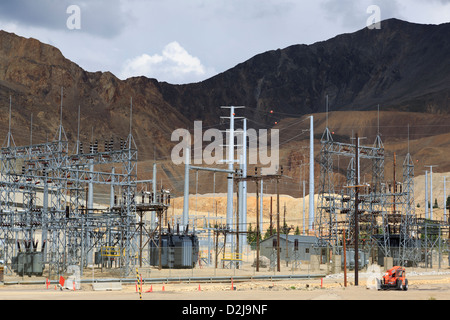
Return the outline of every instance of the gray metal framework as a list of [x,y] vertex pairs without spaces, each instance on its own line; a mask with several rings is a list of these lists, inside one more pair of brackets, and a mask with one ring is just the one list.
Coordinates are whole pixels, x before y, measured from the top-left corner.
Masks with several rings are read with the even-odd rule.
[[[331,131],[326,127],[321,139],[320,166],[320,179],[318,201],[318,214],[316,215],[315,226],[316,233],[323,244],[327,243],[333,245],[338,245],[340,230],[344,227],[347,231],[348,239],[353,239],[354,211],[354,202],[355,192],[354,188],[346,188],[340,191],[335,190],[333,175],[333,162],[335,156],[342,156],[350,158],[347,170],[347,186],[353,186],[357,173],[355,170],[355,145],[333,141]],[[366,228],[367,233],[372,234],[376,228],[377,221],[377,217],[385,212],[383,199],[381,182],[384,177],[384,148],[378,135],[375,143],[372,147],[368,146],[359,146],[359,157],[362,159],[368,159],[372,161],[372,184],[365,194],[364,191],[360,198],[360,212],[363,213],[360,218]],[[374,242],[371,240],[365,244],[373,246]]]
[[[19,252],[42,252],[42,263],[48,266],[47,272],[50,276],[62,274],[70,265],[77,265],[82,268],[94,263],[94,253],[100,252],[103,247],[116,247],[117,257],[123,277],[131,273],[136,262],[136,254],[138,250],[135,237],[136,233],[136,214],[137,164],[138,151],[131,130],[131,117],[130,119],[130,133],[126,140],[120,140],[120,146],[112,140],[105,142],[104,150],[99,151],[98,142],[91,142],[88,152],[84,154],[82,144],[78,139],[75,152],[69,155],[69,144],[61,121],[53,141],[25,146],[16,146],[11,131],[11,122],[6,140],[0,151],[0,238],[2,245],[1,258],[6,266],[6,273],[12,272],[13,261]],[[110,186],[115,206],[94,208],[93,199],[94,185]],[[112,166],[112,172],[105,172],[93,169],[108,167]],[[119,202],[115,194],[121,194]]]
[[[358,237],[359,247],[369,253],[373,260],[382,257],[392,257],[395,265],[417,265],[423,261],[427,267],[431,262],[431,256],[438,248],[440,253],[444,250],[448,250],[448,244],[444,236],[449,234],[449,221],[432,221],[428,219],[420,219],[415,216],[414,193],[414,165],[409,151],[404,159],[402,171],[403,177],[401,183],[395,180],[395,170],[393,181],[387,182],[384,175],[385,155],[384,146],[378,134],[372,147],[358,146],[358,156],[362,159],[369,159],[372,163],[370,185],[358,185],[358,201],[359,205],[358,214]],[[330,245],[334,247],[339,247],[340,241],[340,235],[344,229],[347,236],[347,245],[354,245],[355,207],[355,190],[356,164],[355,151],[356,145],[334,142],[330,130],[326,128],[321,138],[320,166],[320,179],[317,212],[315,222],[315,230],[318,237],[320,246]],[[347,186],[340,190],[336,190],[333,174],[333,162],[335,156],[342,156],[350,158],[347,169]]]

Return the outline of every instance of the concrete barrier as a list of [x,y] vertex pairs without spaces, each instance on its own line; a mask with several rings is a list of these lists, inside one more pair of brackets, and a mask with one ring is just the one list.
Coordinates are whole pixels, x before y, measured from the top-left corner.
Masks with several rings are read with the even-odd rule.
[[94,291],[118,291],[122,290],[122,284],[119,282],[95,282],[97,283],[92,283],[92,287]]

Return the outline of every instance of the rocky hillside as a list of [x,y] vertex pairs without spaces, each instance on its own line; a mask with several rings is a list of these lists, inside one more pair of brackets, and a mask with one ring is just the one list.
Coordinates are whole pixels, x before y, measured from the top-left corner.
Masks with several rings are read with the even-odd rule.
[[[64,90],[62,119],[69,141],[73,142],[77,134],[78,106],[81,111],[81,140],[88,142],[93,138],[98,140],[126,138],[130,129],[130,99],[133,99],[133,122],[132,131],[139,149],[138,173],[142,179],[150,178],[153,159],[158,159],[160,180],[178,193],[182,192],[183,168],[175,166],[170,162],[171,134],[175,128],[193,128],[193,120],[202,119],[210,125],[219,123],[222,105],[246,105],[245,114],[252,122],[251,127],[273,127],[275,120],[280,131],[282,162],[294,180],[282,186],[282,191],[297,195],[299,188],[299,162],[302,158],[302,147],[307,145],[306,137],[295,130],[308,129],[294,124],[304,115],[312,113],[316,114],[316,156],[319,150],[318,140],[324,127],[325,98],[328,94],[330,111],[353,111],[348,113],[329,115],[335,130],[344,139],[350,139],[352,130],[365,129],[359,134],[374,135],[374,113],[354,112],[372,110],[379,104],[382,111],[382,122],[390,123],[382,129],[388,152],[405,153],[406,127],[410,123],[413,129],[414,150],[422,161],[432,161],[444,168],[449,155],[447,138],[449,131],[446,126],[449,111],[450,77],[450,24],[434,25],[420,25],[393,19],[382,22],[381,30],[362,30],[310,45],[296,45],[259,54],[229,70],[199,83],[174,85],[143,77],[135,77],[122,81],[109,72],[87,72],[64,57],[58,49],[34,39],[28,39],[0,30],[0,137],[6,137],[8,119],[9,97],[12,96],[12,132],[17,145],[28,144],[30,140],[31,115],[33,120],[33,144],[53,139],[59,124],[62,86]],[[201,173],[199,192],[211,192],[212,174]],[[216,190],[224,192],[226,182],[218,179]],[[420,119],[426,113],[428,126],[421,128]],[[415,113],[407,116],[399,111]],[[317,176],[320,171],[317,164]]]
[[450,90],[450,23],[439,25],[423,25],[410,23],[394,19],[382,21],[382,28],[371,30],[365,28],[352,34],[344,34],[328,40],[310,45],[296,45],[260,54],[227,71],[200,83],[174,86],[166,83],[161,84],[164,99],[179,109],[191,119],[201,118],[206,116],[213,120],[218,117],[219,105],[244,105],[248,107],[247,116],[259,121],[272,121],[267,112],[272,109],[277,110],[280,119],[285,115],[299,115],[326,111],[325,96],[329,96],[329,110],[374,110],[379,104],[383,110],[395,110],[440,113],[447,113],[450,106],[449,98]]
[[13,34],[0,31],[0,96],[1,124],[0,135],[6,135],[8,118],[9,98],[12,97],[12,132],[17,144],[29,143],[30,139],[31,114],[33,117],[33,141],[37,143],[47,139],[53,139],[59,125],[61,98],[61,88],[63,88],[63,124],[69,140],[73,142],[77,134],[78,107],[80,107],[80,139],[89,142],[91,138],[98,139],[101,145],[104,139],[108,139],[112,136],[117,139],[126,138],[129,133],[131,97],[133,108],[133,134],[143,153],[153,157],[154,145],[159,155],[168,152],[167,140],[174,127],[184,127],[187,122],[187,118],[163,99],[159,90],[157,81],[143,77],[131,78],[123,82],[109,72],[88,73],[74,63],[65,58],[57,48],[42,43],[34,39],[26,39]]

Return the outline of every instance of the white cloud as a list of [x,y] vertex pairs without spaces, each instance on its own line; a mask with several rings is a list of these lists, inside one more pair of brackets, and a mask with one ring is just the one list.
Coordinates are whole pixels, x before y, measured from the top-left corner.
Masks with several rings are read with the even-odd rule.
[[166,81],[172,83],[183,83],[197,81],[205,79],[208,75],[212,74],[212,70],[208,70],[201,62],[198,58],[193,56],[186,51],[177,41],[173,41],[165,46],[161,54],[149,55],[145,53],[132,59],[126,61],[122,69],[121,77],[123,79],[134,76],[144,76],[156,79],[160,81]]

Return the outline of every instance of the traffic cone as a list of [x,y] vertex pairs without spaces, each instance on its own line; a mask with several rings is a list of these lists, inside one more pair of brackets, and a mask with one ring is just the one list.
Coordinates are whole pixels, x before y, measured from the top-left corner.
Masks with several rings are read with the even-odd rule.
[[150,289],[144,292],[147,293],[151,293],[152,291],[152,284],[150,288]]
[[199,291],[201,291],[201,287],[199,283],[198,290]]

